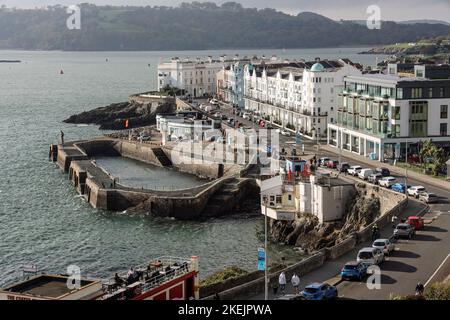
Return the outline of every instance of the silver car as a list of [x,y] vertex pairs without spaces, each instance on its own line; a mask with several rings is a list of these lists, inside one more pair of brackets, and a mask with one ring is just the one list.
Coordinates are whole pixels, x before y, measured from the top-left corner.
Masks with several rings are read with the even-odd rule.
[[406,238],[410,239],[414,236],[415,232],[415,229],[410,224],[404,223],[402,223],[397,225],[394,231],[394,238],[398,239],[399,238]]
[[420,193],[418,197],[420,201],[427,203],[435,203],[438,201],[438,197],[436,194],[428,192],[422,192],[424,193]]
[[385,255],[389,255],[395,248],[395,245],[388,239],[378,239],[373,242],[372,247],[382,250]]

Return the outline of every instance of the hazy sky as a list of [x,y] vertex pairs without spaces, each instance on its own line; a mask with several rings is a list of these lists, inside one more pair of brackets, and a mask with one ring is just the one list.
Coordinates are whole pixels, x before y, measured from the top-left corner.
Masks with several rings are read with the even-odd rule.
[[[310,11],[318,13],[334,19],[366,19],[367,15],[366,10],[368,6],[373,4],[378,5],[381,9],[382,20],[392,20],[397,21],[401,20],[424,19],[436,19],[450,22],[450,0],[235,0],[245,7],[253,7],[260,8],[271,7],[292,14],[296,14],[302,11]],[[39,7],[51,4],[61,4],[68,5],[83,2],[87,2],[100,5],[104,4],[119,5],[158,5],[175,6],[182,2],[192,2],[188,0],[80,0],[0,0],[0,4],[5,4],[10,7]],[[227,1],[219,0],[210,0],[207,2],[215,2],[219,4]]]

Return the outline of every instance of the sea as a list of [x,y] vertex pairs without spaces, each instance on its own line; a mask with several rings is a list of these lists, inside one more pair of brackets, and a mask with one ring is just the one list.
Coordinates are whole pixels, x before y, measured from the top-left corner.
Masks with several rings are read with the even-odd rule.
[[[224,218],[212,219],[205,222],[189,222],[163,218],[130,217],[120,212],[107,212],[95,209],[78,196],[68,179],[48,158],[49,145],[58,141],[60,130],[64,131],[66,140],[76,140],[95,137],[109,132],[99,130],[97,126],[64,124],[63,120],[71,115],[113,103],[125,101],[130,94],[157,89],[157,64],[173,57],[218,57],[223,54],[245,56],[261,55],[292,59],[334,59],[344,57],[366,65],[374,65],[385,56],[357,54],[367,48],[351,48],[292,49],[284,50],[240,50],[133,52],[0,51],[0,60],[21,60],[21,63],[0,64],[0,288],[23,277],[23,266],[34,264],[40,272],[65,273],[70,265],[77,265],[84,276],[102,279],[108,278],[115,273],[165,255],[188,257],[199,256],[201,279],[228,266],[237,266],[252,271],[257,269],[258,248],[264,245],[261,233],[263,226],[262,216],[231,214]],[[287,263],[298,261],[303,257],[288,246],[270,244],[268,254],[270,263],[284,258]]]

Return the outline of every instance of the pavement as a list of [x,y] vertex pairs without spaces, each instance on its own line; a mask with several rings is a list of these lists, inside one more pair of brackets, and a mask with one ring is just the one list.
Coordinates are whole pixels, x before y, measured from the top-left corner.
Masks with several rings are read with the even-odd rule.
[[[356,259],[357,252],[363,247],[371,246],[371,242],[363,243],[350,252],[332,261],[328,261],[321,267],[300,278],[302,288],[306,285],[313,282],[326,282],[337,285],[340,299],[388,299],[392,296],[414,294],[415,287],[417,282],[430,283],[447,275],[450,268],[450,258],[446,259],[450,252],[450,188],[446,187],[448,182],[441,183],[430,177],[415,173],[409,173],[406,183],[410,185],[422,185],[429,191],[439,195],[439,201],[425,209],[425,205],[415,200],[411,200],[400,218],[421,214],[427,223],[424,230],[418,231],[411,240],[397,240],[396,248],[381,266],[381,288],[369,290],[365,282],[347,281],[341,281],[339,275],[341,269],[346,262]],[[317,158],[327,156],[333,159],[338,159],[337,150],[327,146],[322,146],[318,148],[314,141],[302,139],[306,152],[316,154]],[[388,167],[386,164],[369,160],[344,151],[341,155],[342,161],[346,161],[353,165],[360,165],[364,167]],[[245,125],[258,129],[257,125],[232,114],[229,106],[222,104],[220,111],[228,116],[234,117]],[[280,135],[280,147],[292,147],[292,142],[295,138]],[[389,167],[400,182],[404,182],[404,169]],[[392,236],[392,226],[388,225],[381,230],[381,236],[388,238]],[[236,299],[265,299],[262,292],[250,297],[236,297]],[[294,288],[288,284],[286,293],[294,293]],[[275,299],[273,292],[269,292],[269,299]]]

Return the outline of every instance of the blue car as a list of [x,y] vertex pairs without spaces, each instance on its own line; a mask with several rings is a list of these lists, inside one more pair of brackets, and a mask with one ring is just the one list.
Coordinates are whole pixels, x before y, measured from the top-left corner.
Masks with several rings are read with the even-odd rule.
[[403,193],[403,195],[406,191],[407,186],[404,186],[406,185],[401,183],[397,183],[393,185],[392,185],[391,189],[394,191],[401,193]]
[[365,278],[367,274],[368,264],[361,262],[354,261],[346,263],[341,271],[341,278],[344,280],[348,279],[351,280],[355,279],[360,281]]
[[337,288],[326,283],[313,283],[309,285],[305,287],[305,288],[301,293],[302,296],[307,300],[325,300],[337,298],[338,294]]

